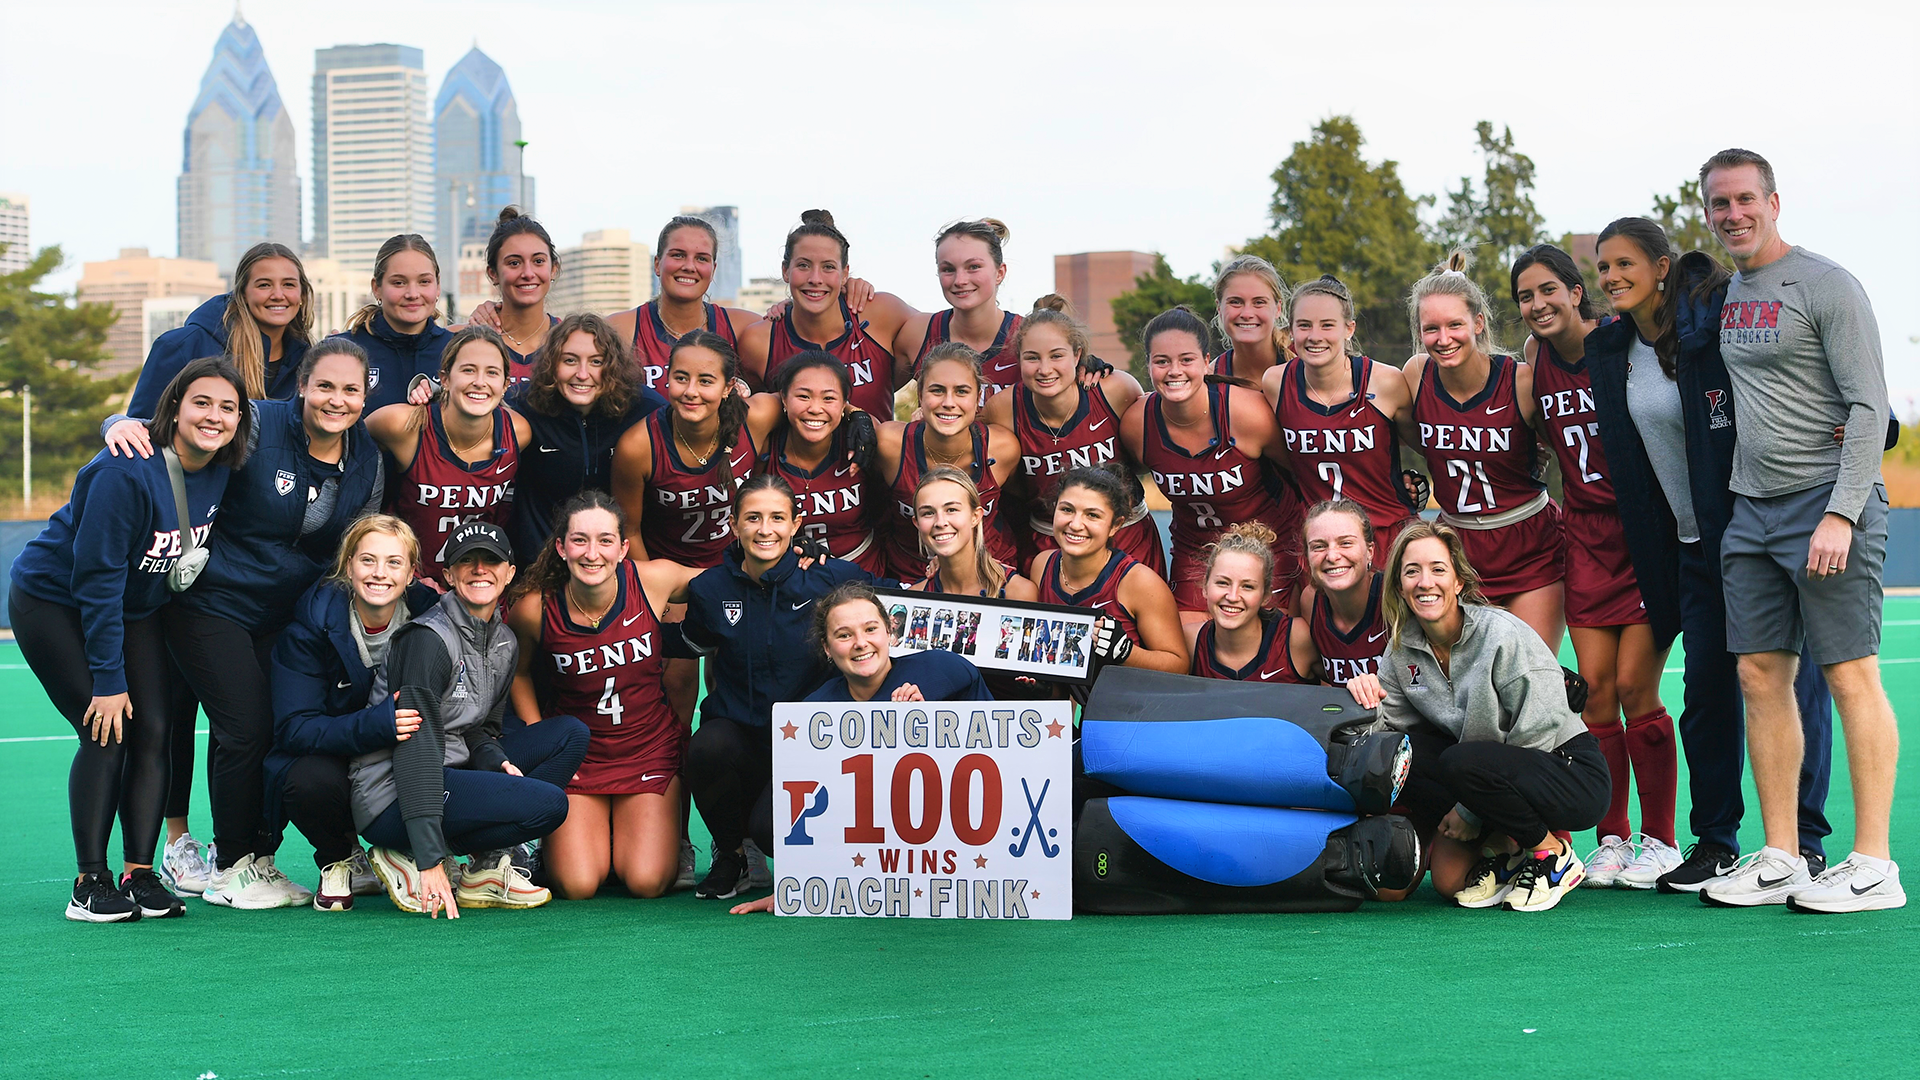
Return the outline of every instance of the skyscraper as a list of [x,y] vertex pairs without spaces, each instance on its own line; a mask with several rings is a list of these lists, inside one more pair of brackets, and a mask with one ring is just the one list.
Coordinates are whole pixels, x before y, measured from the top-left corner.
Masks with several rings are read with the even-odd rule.
[[396,233],[434,234],[432,130],[429,123],[422,50],[389,44],[339,46],[317,50],[313,89],[314,161],[314,220],[312,252],[335,259],[350,278],[367,281],[379,246]]
[[218,268],[212,261],[152,257],[146,248],[122,248],[117,259],[84,262],[76,288],[78,301],[112,305],[119,317],[109,329],[105,344],[110,356],[96,368],[97,375],[110,375],[138,369],[144,362],[147,342],[145,300],[186,296],[195,303],[227,291],[222,273],[231,274],[233,267]]
[[12,273],[24,270],[34,256],[30,246],[29,226],[30,220],[28,196],[14,192],[0,192],[0,244],[7,245],[0,253],[0,273]]
[[512,204],[531,214],[534,202],[534,179],[521,177],[521,127],[515,99],[503,69],[475,46],[448,73],[433,105],[435,144],[435,196],[439,228],[434,243],[444,274],[451,274],[461,244],[487,241],[501,207]]
[[260,241],[275,241],[297,248],[300,240],[299,181],[296,170],[295,132],[255,31],[236,9],[233,21],[222,31],[189,113],[183,137],[182,170],[177,182],[178,255],[184,259],[210,260],[229,274],[247,249]]
[[730,206],[683,207],[682,212],[703,218],[713,225],[718,235],[715,272],[708,291],[708,302],[731,303],[739,296],[742,285],[742,266],[739,241],[738,207]]

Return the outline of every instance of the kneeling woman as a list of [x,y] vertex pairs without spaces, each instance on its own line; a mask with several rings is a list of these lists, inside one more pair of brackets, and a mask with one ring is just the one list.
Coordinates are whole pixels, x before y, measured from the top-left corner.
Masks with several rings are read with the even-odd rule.
[[674,884],[678,871],[683,791],[679,776],[687,734],[668,704],[664,679],[666,656],[657,613],[684,596],[684,586],[698,571],[663,559],[636,564],[627,558],[626,522],[617,502],[604,492],[589,489],[572,498],[559,513],[556,533],[530,569],[529,589],[511,607],[508,621],[519,641],[519,661],[512,697],[515,712],[530,726],[557,714],[583,718],[591,733],[584,760],[567,783],[568,814],[543,845],[544,862],[554,887],[567,899],[590,899],[613,873],[635,897],[658,898]]
[[1198,630],[1190,672],[1195,676],[1241,681],[1300,683],[1309,681],[1295,655],[1307,655],[1310,649],[1306,621],[1271,608],[1274,532],[1260,521],[1233,524],[1209,549],[1202,582],[1209,618]]
[[1057,550],[1041,551],[1030,567],[1041,603],[1096,609],[1103,616],[1094,635],[1093,652],[1097,661],[1178,673],[1188,672],[1189,656],[1172,590],[1152,570],[1111,546],[1115,530],[1132,512],[1132,497],[1125,479],[1103,467],[1079,467],[1065,474],[1058,487],[1052,521]]
[[1424,835],[1437,827],[1431,862],[1435,889],[1464,907],[1538,911],[1550,909],[1583,878],[1585,868],[1555,830],[1579,831],[1593,827],[1606,810],[1611,789],[1607,764],[1597,742],[1568,703],[1561,669],[1536,632],[1517,615],[1486,602],[1457,532],[1445,525],[1416,520],[1399,535],[1388,562],[1395,579],[1384,597],[1390,644],[1377,676],[1359,676],[1347,685],[1361,705],[1377,706],[1384,725],[1413,735],[1414,763],[1402,800]]
[[[995,701],[977,668],[968,660],[947,650],[930,650],[892,659],[888,616],[882,601],[869,585],[858,581],[840,584],[815,606],[812,635],[838,674],[804,699],[811,702],[922,701]],[[736,914],[773,910],[772,895],[730,909]]]
[[[458,917],[459,906],[522,908],[542,905],[552,897],[512,861],[507,849],[552,832],[566,819],[568,804],[564,789],[585,756],[589,736],[585,725],[571,717],[555,717],[502,734],[502,722],[517,661],[517,642],[499,617],[498,606],[513,577],[512,551],[503,531],[491,523],[471,522],[454,531],[446,556],[448,593],[396,635],[387,659],[387,680],[397,707],[417,711],[422,721],[413,739],[356,758],[351,769],[354,819],[360,834],[376,845],[371,860],[397,908]],[[443,863],[457,853],[472,853],[456,890]]]

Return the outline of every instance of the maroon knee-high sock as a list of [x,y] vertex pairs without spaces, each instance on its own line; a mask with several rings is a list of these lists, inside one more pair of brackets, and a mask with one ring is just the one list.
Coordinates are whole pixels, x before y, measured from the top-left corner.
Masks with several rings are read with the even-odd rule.
[[1597,740],[1608,764],[1612,787],[1610,801],[1606,814],[1596,826],[1596,834],[1603,839],[1607,836],[1629,837],[1631,833],[1628,810],[1630,758],[1626,731],[1617,721],[1600,726],[1589,724],[1589,730]]
[[1675,815],[1677,780],[1677,752],[1672,717],[1662,708],[1646,715],[1627,719],[1624,734],[1625,751],[1630,757],[1640,801],[1642,832],[1675,846]]

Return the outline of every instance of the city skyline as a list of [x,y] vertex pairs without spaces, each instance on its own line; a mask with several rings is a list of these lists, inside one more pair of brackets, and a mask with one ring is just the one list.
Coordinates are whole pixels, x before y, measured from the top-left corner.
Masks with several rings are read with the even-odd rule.
[[233,20],[222,29],[187,116],[178,184],[177,257],[210,260],[229,275],[244,251],[262,240],[283,241],[301,234],[301,189],[297,166],[297,137],[256,31],[236,9]]
[[505,71],[476,44],[446,73],[433,105],[436,219],[434,247],[444,261],[457,258],[461,244],[487,241],[500,209],[511,203],[530,213],[538,213],[534,178],[520,174],[522,130],[515,98]]
[[[419,46],[429,72],[442,72],[477,43],[511,74],[544,224],[556,238],[617,225],[648,241],[683,204],[739,206],[744,278],[776,273],[782,237],[806,207],[830,208],[852,241],[852,270],[926,311],[942,307],[931,259],[932,235],[954,217],[999,216],[1012,227],[1004,305],[1018,311],[1051,287],[1054,254],[1118,250],[1163,251],[1178,274],[1204,273],[1225,248],[1267,230],[1273,168],[1327,114],[1353,115],[1371,160],[1394,160],[1409,193],[1441,195],[1481,170],[1472,125],[1483,118],[1510,128],[1536,167],[1536,199],[1550,235],[1591,232],[1674,191],[1714,149],[1741,144],[1768,154],[1780,175],[1784,236],[1847,265],[1874,298],[1896,399],[1920,389],[1920,269],[1884,243],[1884,209],[1901,204],[1920,157],[1920,134],[1898,103],[1920,97],[1920,74],[1904,55],[1920,16],[1900,8],[1873,35],[1791,3],[1755,0],[1760,38],[1729,37],[1709,10],[1663,7],[1646,50],[1608,44],[1616,18],[1494,0],[1468,20],[1440,8],[1382,3],[1365,12],[1198,0],[1170,18],[1161,8],[1117,3],[1096,20],[1065,4],[889,5],[883,19],[859,4],[820,7],[569,4],[533,13],[495,3],[384,5],[345,0],[322,8],[248,7],[275,73],[297,81],[318,46],[375,39]],[[11,109],[11,144],[28,149],[0,163],[0,187],[33,196],[35,244],[62,243],[70,263],[50,284],[70,288],[81,262],[137,245],[165,252],[173,230],[180,111],[192,100],[209,43],[233,11],[224,0],[156,6],[101,0],[86,19],[86,79],[53,62],[83,25],[75,11],[32,8],[10,16],[22,46],[0,76],[0,94],[28,103],[59,87],[61,110]],[[1748,52],[1782,39],[1806,57],[1848,57],[1759,104],[1732,89]],[[1243,41],[1286,75],[1278,93],[1236,77]],[[1547,79],[1486,79],[1472,73],[1532,69],[1542,56],[1555,60]],[[670,63],[671,42],[702,43],[697,63]],[[298,131],[310,130],[310,105],[298,94],[286,103]],[[1674,96],[1674,79],[1708,88],[1684,106]],[[811,58],[840,58],[832,78],[809,74]]]

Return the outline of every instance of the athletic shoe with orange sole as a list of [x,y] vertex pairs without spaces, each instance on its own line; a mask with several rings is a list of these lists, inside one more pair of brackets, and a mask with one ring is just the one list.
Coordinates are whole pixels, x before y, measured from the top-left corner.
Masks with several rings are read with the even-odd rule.
[[368,855],[370,863],[396,908],[409,913],[420,913],[423,909],[419,898],[422,891],[419,870],[410,855],[389,848],[373,847]]
[[502,908],[519,909],[540,907],[552,899],[551,890],[534,885],[528,872],[515,864],[509,851],[476,853],[460,874],[455,900],[463,908]]

